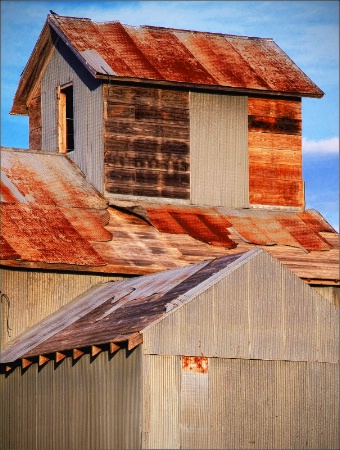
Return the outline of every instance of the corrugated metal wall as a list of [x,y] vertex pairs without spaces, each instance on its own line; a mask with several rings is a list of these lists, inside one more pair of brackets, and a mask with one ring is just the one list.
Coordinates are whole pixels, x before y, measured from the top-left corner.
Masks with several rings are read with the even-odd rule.
[[[175,310],[162,320],[144,331],[143,335],[145,386],[144,408],[146,416],[155,426],[146,427],[143,444],[147,448],[209,448],[277,448],[337,448],[339,436],[338,423],[339,386],[338,343],[339,325],[337,308],[266,253],[261,251],[245,264],[232,272],[192,300]],[[181,354],[207,360],[207,370],[187,370],[181,362]],[[164,397],[167,405],[160,404],[158,399]]]
[[17,368],[8,376],[1,375],[2,402],[0,416],[0,449],[41,449],[45,450],[80,449],[112,449],[116,448],[133,449],[140,448],[141,443],[140,406],[141,387],[140,364],[140,352],[138,348],[127,357],[125,350],[121,350],[110,359],[107,352],[103,352],[91,363],[89,355],[85,355],[76,363],[70,358],[65,359],[56,370],[52,361],[39,370],[37,365],[31,366],[22,376],[21,369]]
[[[2,320],[1,327],[1,345],[2,345],[61,307],[93,286],[101,282],[122,280],[123,278],[103,274],[101,275],[62,273],[31,271],[1,268],[1,293],[6,294],[9,299],[10,303],[2,301],[1,306],[1,316]],[[7,329],[7,318],[10,329]]]
[[247,207],[249,203],[248,137],[248,108],[247,97],[190,92],[189,102],[190,108],[190,155],[191,177],[191,204],[232,207]]
[[47,67],[41,83],[42,115],[42,149],[46,151],[58,151],[57,116],[57,87],[69,82],[73,82],[74,96],[74,121],[75,151],[67,154],[84,173],[89,181],[101,192],[103,192],[104,160],[103,117],[103,103],[101,83],[93,78],[77,61],[68,49],[59,40],[58,45],[59,51],[55,51]]
[[143,355],[143,397],[142,402],[143,412],[143,417],[142,448],[167,449],[173,449],[180,448],[181,441],[179,424],[181,419],[179,398],[181,386],[181,380],[180,357],[170,356],[168,355],[159,357],[152,355]]
[[278,261],[264,252],[255,255],[251,260],[198,296],[195,300],[184,305],[144,332],[144,349],[147,354],[203,355],[211,357],[266,359],[300,361],[316,361],[335,362],[339,360],[338,334],[339,333],[338,310],[335,306],[303,282]]
[[340,307],[340,287],[336,287],[322,286],[317,287],[313,286],[313,289],[320,294],[325,298],[338,307]]
[[[339,390],[338,381],[339,373],[337,364],[324,363],[208,358],[208,369],[206,373],[188,372],[182,368],[180,357],[149,355],[149,368],[147,382],[150,388],[144,401],[150,410],[149,414],[153,422],[144,438],[144,448],[166,448],[279,449],[338,449],[338,419]],[[165,394],[164,403],[159,401]],[[165,401],[170,400],[172,405]]]

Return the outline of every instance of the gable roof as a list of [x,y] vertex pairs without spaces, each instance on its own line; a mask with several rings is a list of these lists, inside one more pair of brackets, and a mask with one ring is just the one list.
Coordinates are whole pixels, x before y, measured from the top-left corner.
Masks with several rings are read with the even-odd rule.
[[[227,325],[232,328],[237,317],[244,325],[243,335],[244,349],[249,357],[262,359],[263,355],[256,333],[265,334],[269,329],[265,342],[270,335],[274,342],[268,345],[266,357],[300,360],[302,354],[317,361],[338,361],[338,348],[334,339],[337,334],[337,308],[293,275],[277,261],[258,248],[245,253],[222,257],[212,261],[204,261],[195,265],[121,281],[110,282],[95,286],[4,345],[1,355],[1,363],[12,363],[20,359],[29,358],[28,365],[37,357],[43,357],[42,362],[52,359],[57,352],[65,355],[71,350],[75,358],[90,350],[93,356],[111,344],[110,352],[126,345],[129,350],[143,342],[143,335],[151,329],[154,338],[146,337],[143,347],[153,352],[164,337],[159,328],[163,324],[166,329],[165,335],[170,337],[173,323],[183,327],[183,336],[190,336],[190,328],[182,316],[175,318],[180,307],[190,304],[191,309],[185,311],[184,317],[192,317],[194,330],[196,325],[201,330],[207,324],[207,313],[215,314],[218,310],[222,316],[212,318],[215,327],[224,335],[217,337],[220,342],[231,330],[225,331]],[[268,309],[268,329],[262,325],[258,328],[258,320],[267,321],[259,311],[265,304]],[[216,295],[216,289],[210,296],[200,296],[223,280],[221,291],[224,295]],[[258,289],[262,285],[267,285],[265,279],[269,272],[274,278],[269,291]],[[236,294],[235,284],[241,284],[242,298]],[[298,334],[302,322],[310,328]],[[253,286],[254,276],[259,278],[258,286]],[[246,355],[233,348],[233,355]],[[192,304],[199,296],[199,305]],[[310,344],[306,353],[306,338]],[[216,310],[216,298],[220,304]],[[291,347],[299,349],[295,354]],[[330,334],[324,327],[330,328]],[[174,318],[167,317],[174,314]]]
[[111,205],[87,182],[82,172],[63,154],[3,148],[1,152],[1,262],[4,266],[41,269],[110,273],[130,275],[144,275],[220,257],[248,251],[256,247],[261,247],[284,263],[299,277],[311,283],[339,285],[339,271],[338,234],[317,211],[309,210],[303,212],[247,209],[233,209],[202,207],[190,205],[170,205],[116,200]]
[[1,357],[1,362],[9,362],[24,357],[67,350],[112,342],[124,342],[157,320],[167,312],[181,304],[181,299],[189,299],[191,290],[195,288],[195,293],[203,289],[209,279],[215,280],[216,274],[220,277],[225,273],[225,269],[233,270],[254,254],[250,252],[246,255],[241,254],[223,257],[213,261],[204,261],[198,264],[123,281],[103,283],[92,288],[34,326],[22,334],[12,339],[2,348]]
[[106,22],[94,22],[89,19],[49,15],[31,56],[22,74],[12,108],[11,114],[27,114],[26,103],[31,90],[40,76],[53,49],[54,40],[60,39],[72,50],[74,54],[95,78],[123,81],[142,81],[152,83],[248,93],[276,94],[303,97],[322,97],[324,93],[296,65],[277,45],[272,39],[203,32],[147,26],[136,27],[122,24],[118,21]]

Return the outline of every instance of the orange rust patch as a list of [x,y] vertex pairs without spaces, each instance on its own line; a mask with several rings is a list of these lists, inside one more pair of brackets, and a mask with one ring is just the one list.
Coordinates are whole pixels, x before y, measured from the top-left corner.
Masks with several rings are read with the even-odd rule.
[[203,374],[208,372],[208,358],[206,357],[200,357],[194,356],[190,357],[186,356],[182,356],[182,370],[185,371],[191,372],[202,373]]

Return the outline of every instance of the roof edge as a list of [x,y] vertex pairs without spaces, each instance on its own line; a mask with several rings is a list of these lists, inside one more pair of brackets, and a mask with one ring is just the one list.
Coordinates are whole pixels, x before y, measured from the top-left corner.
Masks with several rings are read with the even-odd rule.
[[[227,275],[233,272],[260,254],[265,253],[262,249],[256,248],[245,252],[239,253],[240,257],[233,261],[224,268],[197,285],[185,293],[176,298],[176,300],[170,302],[165,306],[166,310],[165,314],[144,328],[140,330],[140,334],[144,332],[155,325],[159,322],[164,319],[164,317],[171,314],[189,302],[199,294],[203,293]],[[211,265],[215,260],[221,258],[216,258],[210,262]],[[203,290],[202,288],[202,284],[204,284]],[[234,254],[233,256],[238,256]]]

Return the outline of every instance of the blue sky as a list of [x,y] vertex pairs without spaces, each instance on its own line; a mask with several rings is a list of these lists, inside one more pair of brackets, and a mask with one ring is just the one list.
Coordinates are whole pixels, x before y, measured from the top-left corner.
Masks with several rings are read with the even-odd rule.
[[83,1],[79,2],[67,1],[62,2],[48,1],[7,1],[1,0],[1,145],[12,147],[28,148],[28,121],[26,117],[10,116],[9,113],[20,76],[33,49],[50,9],[61,15],[90,18],[95,21],[116,20],[129,25],[154,25],[230,34],[272,38],[290,57],[326,94],[322,99],[302,99],[303,121],[303,158],[307,208],[317,209],[335,228],[339,229],[339,48],[339,1],[124,1]]

